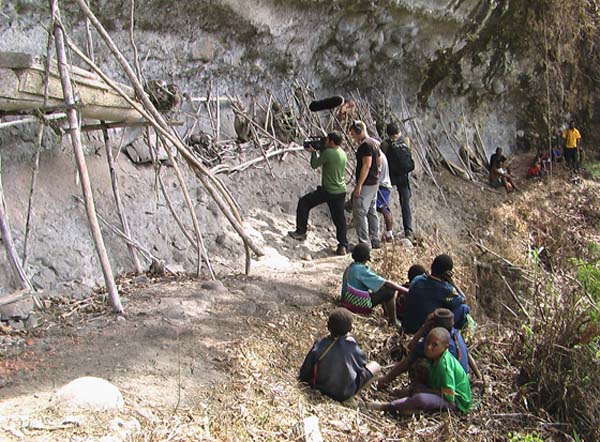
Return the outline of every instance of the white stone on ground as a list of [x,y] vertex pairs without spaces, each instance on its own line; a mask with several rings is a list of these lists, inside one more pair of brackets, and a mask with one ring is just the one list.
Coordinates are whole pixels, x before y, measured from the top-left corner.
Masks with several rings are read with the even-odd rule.
[[65,410],[87,410],[94,411],[115,410],[120,409],[124,406],[124,401],[121,393],[118,388],[107,381],[100,378],[92,377],[81,377],[67,384],[58,390],[51,400],[52,406]]

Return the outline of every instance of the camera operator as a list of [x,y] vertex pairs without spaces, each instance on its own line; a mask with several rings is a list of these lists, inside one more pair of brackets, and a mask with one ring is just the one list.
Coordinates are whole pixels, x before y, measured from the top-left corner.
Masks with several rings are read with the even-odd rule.
[[[327,203],[336,229],[336,236],[338,243],[336,255],[345,255],[347,251],[347,230],[344,209],[346,190],[344,175],[347,158],[346,154],[340,147],[342,140],[341,136],[335,132],[330,132],[325,139],[323,148],[319,146],[319,140],[305,143],[306,150],[312,153],[310,163],[313,170],[322,167],[322,177],[321,184],[316,190],[301,197],[297,207],[296,230],[288,232],[288,235],[295,239],[302,241],[306,239],[306,235],[309,213],[311,209],[323,203]],[[319,147],[318,151],[315,146]]]

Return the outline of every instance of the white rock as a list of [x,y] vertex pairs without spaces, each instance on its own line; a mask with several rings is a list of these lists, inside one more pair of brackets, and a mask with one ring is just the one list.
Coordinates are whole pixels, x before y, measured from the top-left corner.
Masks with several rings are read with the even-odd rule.
[[414,247],[411,241],[407,238],[403,238],[401,241],[401,245],[406,248],[412,248]]
[[53,397],[51,401],[52,406],[62,409],[69,410],[77,409],[86,410],[97,411],[121,409],[124,405],[124,401],[119,389],[107,381],[96,377],[83,377],[75,380],[62,387]]

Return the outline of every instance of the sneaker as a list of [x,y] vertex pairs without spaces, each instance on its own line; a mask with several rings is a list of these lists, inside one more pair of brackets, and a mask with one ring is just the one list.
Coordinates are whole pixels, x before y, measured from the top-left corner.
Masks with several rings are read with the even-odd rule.
[[414,233],[411,231],[406,231],[405,234],[405,238],[411,240],[411,241],[414,240]]
[[380,249],[382,246],[381,241],[377,240],[372,240],[371,243],[371,248],[374,249]]
[[347,250],[345,246],[343,245],[339,245],[334,253],[339,256],[344,256],[347,254]]
[[288,231],[288,236],[289,236],[294,239],[299,241],[303,241],[307,239],[306,233],[300,233],[296,231]]
[[389,326],[395,328],[396,328],[399,333],[403,333],[403,327],[401,322],[397,319],[396,319],[394,323],[389,323]]

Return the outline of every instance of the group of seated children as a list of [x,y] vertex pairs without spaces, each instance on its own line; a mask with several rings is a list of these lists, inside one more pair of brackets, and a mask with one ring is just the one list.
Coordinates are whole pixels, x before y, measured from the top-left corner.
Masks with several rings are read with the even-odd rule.
[[[397,399],[389,403],[372,403],[367,405],[373,409],[391,411],[409,414],[421,411],[457,410],[464,413],[471,407],[471,390],[467,373],[470,360],[465,343],[459,331],[467,322],[470,310],[461,292],[457,289],[452,280],[453,261],[449,255],[438,255],[431,264],[431,274],[427,274],[422,266],[412,266],[409,272],[409,289],[382,278],[367,266],[370,256],[370,247],[360,243],[353,251],[354,262],[344,272],[342,288],[342,307],[334,310],[328,320],[329,335],[317,341],[307,355],[300,370],[299,379],[337,401],[344,401],[352,397],[380,374],[381,368],[376,362],[369,362],[353,337],[348,334],[352,327],[352,313],[367,314],[372,312],[374,306],[381,304],[390,325],[403,328],[406,332],[415,334],[408,347],[409,353],[392,368],[390,372],[378,380],[378,388],[383,389],[402,373],[409,370],[413,383],[408,390],[393,391]],[[395,291],[399,296],[395,304]]]

